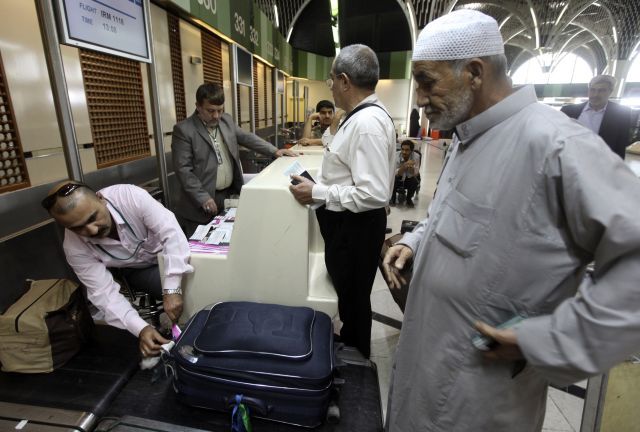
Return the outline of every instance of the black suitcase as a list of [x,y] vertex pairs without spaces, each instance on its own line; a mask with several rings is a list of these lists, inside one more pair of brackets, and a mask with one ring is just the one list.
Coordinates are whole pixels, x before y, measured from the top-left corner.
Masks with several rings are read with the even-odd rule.
[[242,395],[244,403],[249,407],[251,416],[307,427],[316,427],[325,419],[332,391],[334,362],[332,322],[329,316],[309,308],[245,302],[223,302],[215,305],[209,310],[202,310],[193,317],[173,349],[168,364],[173,367],[174,385],[179,400],[189,405],[221,411],[231,411],[237,395]]

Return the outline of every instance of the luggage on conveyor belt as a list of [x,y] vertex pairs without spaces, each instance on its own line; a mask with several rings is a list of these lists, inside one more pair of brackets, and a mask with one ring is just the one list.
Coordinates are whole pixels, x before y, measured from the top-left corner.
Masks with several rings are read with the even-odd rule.
[[325,418],[332,393],[334,361],[332,323],[328,315],[309,308],[245,302],[224,302],[215,305],[209,310],[202,310],[193,317],[166,361],[174,373],[174,384],[179,400],[193,406],[231,412],[236,403],[236,396],[242,395],[242,403],[249,408],[250,416],[313,428],[322,423]]

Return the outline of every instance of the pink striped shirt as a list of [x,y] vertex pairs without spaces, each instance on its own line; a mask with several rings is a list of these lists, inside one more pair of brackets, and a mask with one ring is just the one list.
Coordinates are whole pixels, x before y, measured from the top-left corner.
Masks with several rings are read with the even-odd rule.
[[[128,330],[137,337],[141,331],[147,324],[120,292],[120,287],[106,268],[110,267],[123,268],[146,267],[157,264],[157,255],[162,253],[164,260],[164,289],[179,288],[183,274],[193,272],[193,268],[189,263],[190,252],[188,243],[172,212],[167,209],[154,199],[143,189],[133,185],[120,184],[108,187],[99,191],[107,201],[107,207],[117,228],[119,239],[105,238],[96,239],[78,235],[69,230],[65,230],[64,249],[68,261],[81,281],[87,288],[88,299],[104,314],[104,319],[107,324]],[[96,246],[101,246],[108,254]]]

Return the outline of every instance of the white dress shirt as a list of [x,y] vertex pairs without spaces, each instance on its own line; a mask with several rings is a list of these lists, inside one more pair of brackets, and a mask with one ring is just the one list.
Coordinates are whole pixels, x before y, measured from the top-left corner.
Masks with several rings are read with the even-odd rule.
[[327,210],[336,211],[348,210],[356,213],[385,207],[390,199],[393,184],[395,165],[395,131],[393,123],[384,107],[374,93],[357,104],[373,103],[382,107],[367,107],[356,113],[344,122],[334,136],[328,127],[322,139],[325,147],[323,160],[317,182],[312,191],[312,196],[315,201],[326,204]]
[[65,230],[64,249],[68,261],[81,281],[86,287],[89,301],[104,313],[104,319],[107,324],[128,330],[137,337],[141,331],[147,324],[134,309],[126,298],[120,294],[120,286],[114,280],[107,268],[142,268],[157,264],[157,254],[162,253],[164,260],[164,290],[179,288],[183,274],[193,272],[193,267],[189,263],[190,252],[188,243],[173,214],[154,199],[144,190],[136,186],[123,184],[108,187],[99,191],[107,201],[107,207],[117,228],[119,239],[105,238],[98,239],[81,236],[69,230]]
[[591,130],[598,135],[601,125],[607,106],[606,104],[602,109],[598,110],[594,110],[588,102],[583,109],[580,115],[577,120],[583,125]]

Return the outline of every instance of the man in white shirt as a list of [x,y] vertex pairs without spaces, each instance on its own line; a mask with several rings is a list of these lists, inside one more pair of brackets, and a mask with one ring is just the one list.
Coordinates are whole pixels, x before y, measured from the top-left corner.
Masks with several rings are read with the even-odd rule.
[[[164,310],[174,323],[178,320],[182,312],[182,292],[180,286],[182,275],[194,271],[188,262],[190,253],[188,243],[174,215],[149,195],[145,190],[133,185],[114,185],[95,192],[87,186],[81,183],[67,181],[56,186],[42,202],[43,206],[57,222],[65,228],[64,250],[67,260],[80,280],[86,287],[89,301],[101,311],[107,324],[127,330],[140,339],[140,349],[143,356],[158,355],[161,344],[168,343],[153,327],[145,322],[120,292],[120,286],[114,279],[108,268],[120,268],[128,282],[137,290],[145,291],[157,298],[162,298]],[[158,253],[164,256],[164,286],[162,286],[157,261]]]
[[395,166],[395,132],[392,120],[375,93],[379,75],[379,67],[376,55],[370,48],[363,45],[352,45],[342,49],[333,64],[327,85],[331,88],[336,106],[348,113],[340,125],[341,113],[337,113],[332,124],[322,136],[325,152],[317,183],[300,176],[292,176],[299,183],[289,187],[295,198],[301,204],[321,204],[316,214],[325,243],[325,263],[337,293],[340,318],[343,323],[340,336],[344,343],[355,347],[367,358],[370,354],[371,318],[370,296],[386,226],[386,206],[390,198]]

